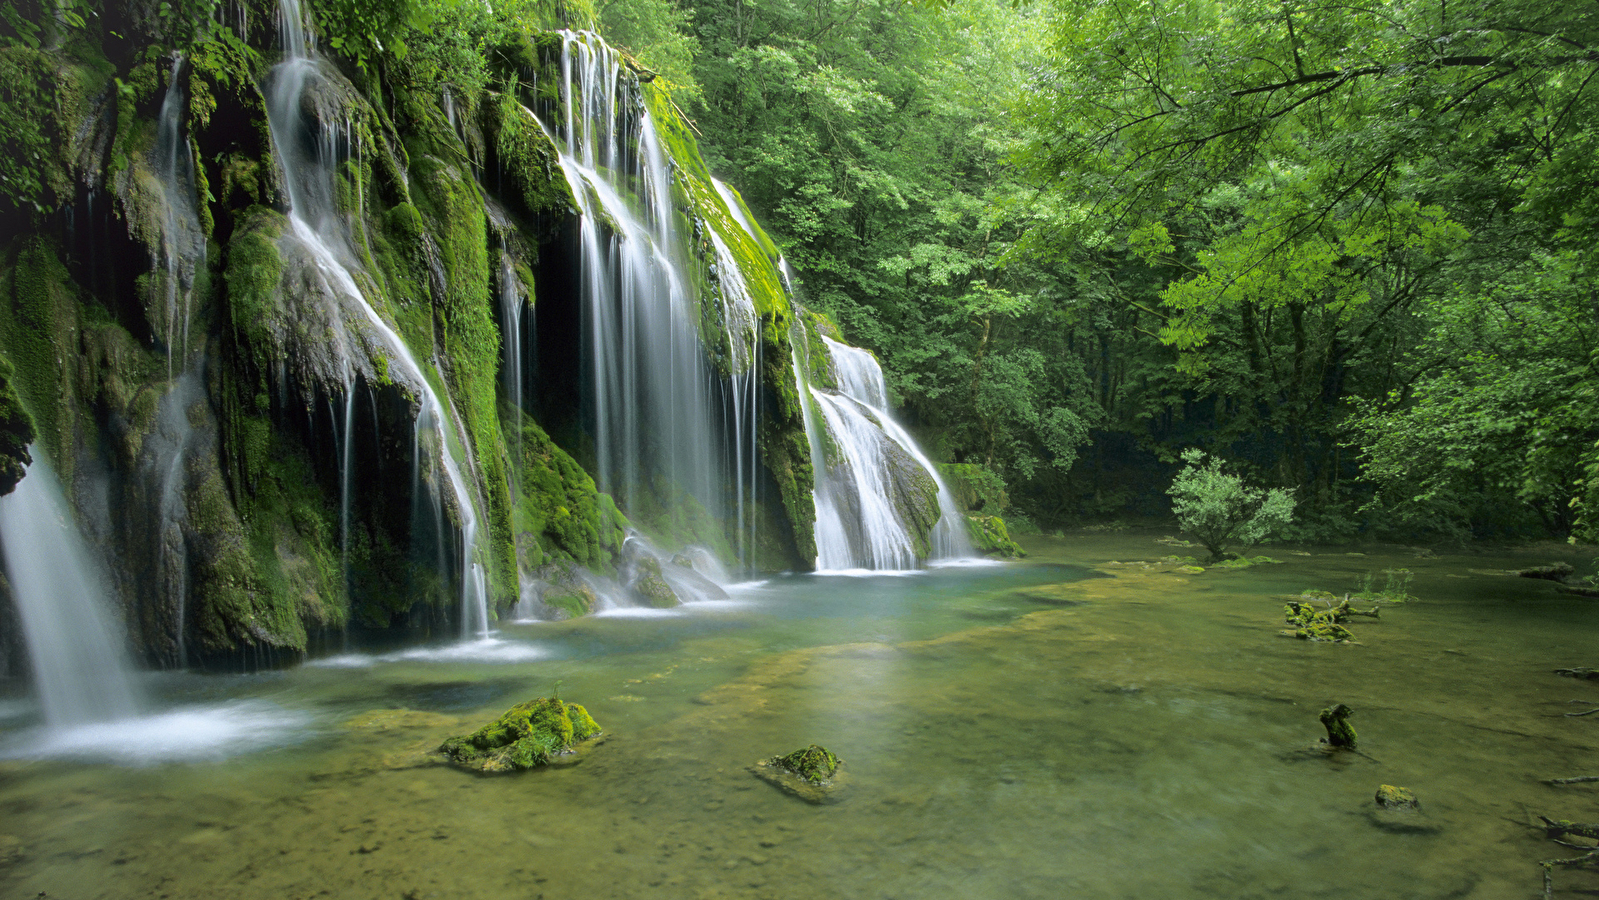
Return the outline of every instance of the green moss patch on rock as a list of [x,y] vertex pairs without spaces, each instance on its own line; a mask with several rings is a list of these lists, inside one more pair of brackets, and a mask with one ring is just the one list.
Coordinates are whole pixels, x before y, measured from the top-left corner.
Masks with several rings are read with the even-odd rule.
[[989,554],[1007,558],[1019,558],[1026,555],[1024,550],[1009,536],[1005,521],[999,515],[983,515],[967,513],[964,517],[968,535],[974,549],[981,553]]
[[753,774],[782,791],[812,804],[836,802],[839,798],[839,789],[843,787],[842,760],[826,748],[813,744],[787,754],[760,761],[750,769]]
[[487,773],[519,771],[547,765],[556,757],[571,752],[576,746],[601,734],[600,728],[584,707],[554,698],[541,697],[513,707],[496,720],[471,734],[448,739],[437,749],[453,764],[466,769]]

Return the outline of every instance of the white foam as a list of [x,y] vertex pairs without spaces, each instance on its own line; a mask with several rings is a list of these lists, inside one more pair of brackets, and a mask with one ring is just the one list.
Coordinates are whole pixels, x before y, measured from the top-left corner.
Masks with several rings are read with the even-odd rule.
[[1002,566],[1008,564],[1004,560],[975,556],[968,557],[957,557],[934,560],[928,563],[928,568],[978,568]]
[[847,569],[818,569],[813,574],[818,576],[859,578],[868,577],[903,577],[924,574],[926,570],[922,569],[904,569],[894,570],[882,569],[849,568]]
[[378,657],[364,654],[348,653],[336,656],[313,660],[305,663],[306,666],[322,668],[367,668],[376,664]]
[[132,765],[216,759],[294,742],[304,737],[311,716],[287,710],[265,701],[239,701],[216,705],[186,707],[166,712],[111,721],[63,727],[45,727],[24,731],[0,750],[0,758],[19,759],[64,758],[100,760]]
[[510,663],[530,661],[549,657],[552,651],[540,646],[489,636],[440,647],[418,648],[385,655],[377,658],[383,661],[471,662]]
[[681,607],[664,608],[642,607],[627,607],[619,606],[597,611],[591,615],[595,618],[658,618],[675,616],[681,614]]

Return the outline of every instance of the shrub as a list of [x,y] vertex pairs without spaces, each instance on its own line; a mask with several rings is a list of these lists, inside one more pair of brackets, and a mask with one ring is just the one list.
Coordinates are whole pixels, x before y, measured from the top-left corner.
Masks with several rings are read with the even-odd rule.
[[1268,490],[1247,484],[1240,475],[1225,471],[1223,461],[1192,447],[1181,455],[1187,464],[1176,476],[1168,492],[1173,502],[1173,509],[1184,531],[1198,539],[1210,553],[1212,562],[1227,558],[1229,547],[1245,548],[1259,542],[1291,522],[1295,503],[1290,490],[1278,488]]

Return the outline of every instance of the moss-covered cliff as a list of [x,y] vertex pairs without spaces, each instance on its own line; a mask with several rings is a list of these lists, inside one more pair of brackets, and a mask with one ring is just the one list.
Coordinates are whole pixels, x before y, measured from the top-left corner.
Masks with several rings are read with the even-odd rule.
[[[589,442],[578,414],[539,423],[551,410],[517,390],[527,376],[507,370],[513,344],[556,368],[579,346],[575,313],[570,336],[529,330],[508,312],[560,293],[576,267],[565,255],[576,207],[550,137],[535,116],[559,116],[560,27],[589,27],[593,12],[581,2],[457,5],[387,49],[330,35],[314,58],[314,81],[292,100],[299,127],[274,134],[269,108],[282,100],[284,34],[277,2],[243,0],[226,15],[185,21],[177,7],[138,0],[32,36],[0,27],[0,483],[17,477],[31,446],[54,461],[87,529],[114,558],[119,597],[134,645],[152,665],[233,665],[300,654],[325,630],[398,627],[451,634],[459,627],[461,580],[474,562],[485,572],[492,610],[517,603],[522,574],[557,561],[613,571],[630,522],[580,465]],[[810,459],[790,362],[791,305],[774,267],[776,248],[719,194],[669,96],[636,80],[633,89],[663,135],[672,159],[675,212],[691,243],[708,364],[724,376],[739,368],[716,320],[729,273],[718,267],[718,243],[732,253],[758,314],[761,460],[756,561],[763,568],[805,567],[813,557]],[[333,221],[314,224],[337,239],[332,260],[294,217],[295,174],[312,163],[325,169]],[[638,510],[668,545],[693,539],[728,548],[730,524],[694,512]],[[459,500],[437,462],[454,461],[467,488]],[[442,406],[437,430],[417,426],[432,396]],[[477,521],[475,558],[462,559],[466,520]],[[326,26],[339,12],[312,4],[306,19]]]

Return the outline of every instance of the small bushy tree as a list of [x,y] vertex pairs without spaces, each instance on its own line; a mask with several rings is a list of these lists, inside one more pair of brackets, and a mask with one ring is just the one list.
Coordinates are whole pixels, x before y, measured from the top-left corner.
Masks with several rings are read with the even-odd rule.
[[1289,490],[1281,488],[1267,490],[1246,484],[1241,476],[1225,471],[1222,459],[1211,457],[1194,447],[1181,454],[1186,465],[1176,476],[1169,491],[1175,513],[1184,531],[1196,537],[1210,553],[1212,561],[1224,559],[1230,546],[1246,548],[1262,540],[1291,522],[1295,501]]

